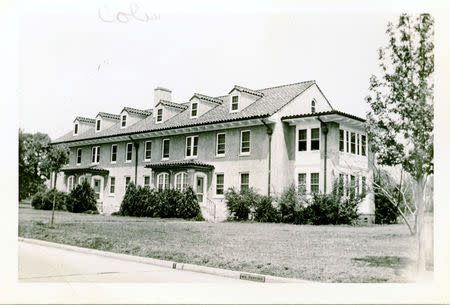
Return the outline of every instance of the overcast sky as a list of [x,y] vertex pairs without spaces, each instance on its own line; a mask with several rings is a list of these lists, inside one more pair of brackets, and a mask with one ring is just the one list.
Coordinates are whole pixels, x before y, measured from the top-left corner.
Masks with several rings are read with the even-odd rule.
[[[69,131],[76,116],[95,117],[99,111],[119,113],[123,107],[150,108],[153,104],[153,89],[159,85],[172,90],[173,101],[185,102],[196,92],[212,96],[225,95],[235,85],[257,89],[315,79],[334,108],[364,117],[367,108],[364,99],[368,92],[368,81],[371,74],[377,71],[377,49],[386,43],[385,29],[389,20],[396,21],[397,14],[383,12],[315,11],[252,10],[245,6],[229,8],[210,6],[206,9],[177,10],[152,4],[152,2],[139,2],[135,16],[142,20],[145,12],[153,20],[145,21],[130,17],[127,23],[113,18],[119,12],[130,13],[130,2],[93,2],[82,7],[30,7],[24,11],[20,20],[19,45],[19,127],[28,132],[45,132],[53,139]],[[120,20],[125,21],[126,16],[122,15]]]

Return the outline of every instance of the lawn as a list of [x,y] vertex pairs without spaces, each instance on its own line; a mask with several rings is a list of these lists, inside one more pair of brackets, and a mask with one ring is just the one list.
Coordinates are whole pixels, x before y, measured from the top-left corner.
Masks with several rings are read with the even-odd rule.
[[55,211],[55,224],[50,226],[51,211],[34,210],[28,205],[19,205],[19,236],[102,250],[228,269],[324,282],[408,282],[405,271],[413,265],[416,254],[414,238],[409,233],[406,225],[364,226],[321,226],[230,222],[218,223],[196,222],[170,219],[144,218],[78,214]]

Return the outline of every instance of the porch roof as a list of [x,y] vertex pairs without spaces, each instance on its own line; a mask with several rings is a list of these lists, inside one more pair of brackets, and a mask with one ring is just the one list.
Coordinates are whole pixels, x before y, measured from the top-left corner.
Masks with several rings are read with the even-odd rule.
[[153,163],[148,164],[144,167],[148,168],[161,170],[166,169],[192,168],[196,169],[214,169],[213,165],[197,161],[198,160],[181,160],[177,161],[164,161]]
[[101,168],[96,165],[93,165],[89,166],[66,166],[61,169],[62,172],[67,173],[97,173],[108,174],[109,172],[109,170],[107,169]]

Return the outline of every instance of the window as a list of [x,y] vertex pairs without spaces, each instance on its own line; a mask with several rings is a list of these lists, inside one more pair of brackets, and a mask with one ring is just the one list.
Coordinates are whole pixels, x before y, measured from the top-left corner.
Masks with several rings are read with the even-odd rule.
[[186,157],[196,157],[198,152],[198,136],[189,136],[191,137],[186,137]]
[[162,145],[163,146],[162,151],[162,159],[167,159],[169,158],[170,144],[170,140],[168,139],[164,139]]
[[115,194],[115,177],[110,177],[110,186],[109,193],[111,194]]
[[356,180],[355,189],[356,195],[359,195],[360,191],[359,189],[360,183],[359,184],[360,176],[356,176]]
[[167,173],[160,173],[159,175],[158,173],[157,180],[158,190],[162,190],[166,189],[169,185],[169,174]]
[[122,129],[124,127],[126,127],[127,119],[127,115],[122,115],[121,120],[121,125]]
[[67,181],[68,189],[69,192],[73,190],[74,186],[74,176],[69,176]]
[[111,163],[116,163],[117,159],[117,145],[115,144],[114,143],[111,147]]
[[101,121],[102,120],[98,119],[96,121],[96,130],[97,132],[101,130]]
[[197,113],[198,103],[192,103],[191,106],[191,117],[197,117]]
[[157,112],[157,122],[161,122],[162,121],[163,109],[158,109]]
[[239,100],[238,96],[234,96],[232,97],[231,110],[233,111],[237,111],[238,109],[238,98]]
[[240,153],[243,154],[250,154],[250,131],[241,131],[241,146]]
[[355,133],[352,132],[351,135],[351,153],[353,153],[354,155],[355,151]]
[[184,191],[187,187],[187,173],[183,172],[182,172],[175,174],[175,185],[176,189],[180,191]]
[[298,193],[301,194],[305,194],[306,192],[306,173],[299,173],[298,176]]
[[75,163],[80,164],[81,164],[82,156],[82,150],[83,149],[79,148],[77,150],[77,162]]
[[249,188],[249,173],[241,173],[241,178],[240,189],[241,191],[250,189]]
[[81,184],[79,185],[83,184],[83,183],[86,179],[86,177],[84,176],[80,176],[78,180],[78,184]]
[[92,163],[97,163],[95,164],[99,163],[100,157],[100,146],[94,146],[92,149]]
[[361,137],[362,148],[361,146],[361,152],[362,156],[366,156],[366,137],[367,136],[363,135]]
[[339,130],[339,151],[343,152],[344,150],[344,130]]
[[320,148],[320,133],[319,128],[314,128],[312,129],[311,130],[311,150],[319,150]]
[[216,155],[225,155],[225,141],[226,137],[225,133],[219,133],[217,134],[216,149]]
[[125,192],[127,188],[131,181],[131,177],[127,176],[125,178]]
[[305,129],[303,129],[298,131],[298,151],[306,151],[307,149],[307,130]]
[[362,176],[362,188],[361,192],[362,196],[366,196],[366,177],[364,176]]
[[356,154],[358,154],[359,156],[360,152],[360,134],[357,134],[357,138],[355,139],[357,139],[356,148],[357,149]]
[[150,187],[150,176],[144,176],[144,187]]
[[126,158],[125,162],[130,162],[132,159],[132,150],[133,144],[131,143],[127,143],[126,148]]
[[355,194],[355,185],[356,187],[355,180],[355,176],[351,175],[350,178],[350,197],[353,198],[354,198]]
[[339,179],[338,192],[339,196],[343,196],[344,194],[344,174],[339,174]]
[[152,142],[150,141],[146,141],[145,144],[145,153],[144,158],[146,161],[151,159],[151,154]]
[[216,176],[216,195],[223,195],[224,193],[224,174],[222,173],[217,173]]
[[350,152],[349,147],[349,140],[350,140],[349,136],[349,132],[347,130],[346,132],[346,151],[347,153]]
[[311,193],[318,193],[319,191],[319,173],[311,173],[310,178],[310,187]]
[[315,100],[312,100],[311,103],[311,113],[315,113],[316,111],[316,104]]
[[78,123],[75,123],[74,128],[74,135],[78,135]]

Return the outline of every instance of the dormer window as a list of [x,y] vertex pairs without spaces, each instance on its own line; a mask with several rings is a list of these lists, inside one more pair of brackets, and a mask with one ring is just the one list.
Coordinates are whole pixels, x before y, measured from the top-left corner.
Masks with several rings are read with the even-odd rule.
[[74,135],[78,135],[78,123],[75,123],[74,128]]
[[127,115],[122,115],[121,118],[121,126],[122,128],[126,127],[127,119]]
[[231,107],[231,111],[237,111],[238,109],[239,97],[237,96],[233,96],[232,99]]
[[157,122],[162,122],[163,109],[158,109],[157,114]]
[[312,100],[311,103],[311,113],[315,113],[316,111],[316,104],[315,100]]
[[96,121],[96,132],[99,132],[101,129],[101,121],[102,120],[98,119]]
[[197,117],[197,114],[198,110],[197,112],[198,107],[198,103],[192,103],[191,106],[191,117],[193,118]]

